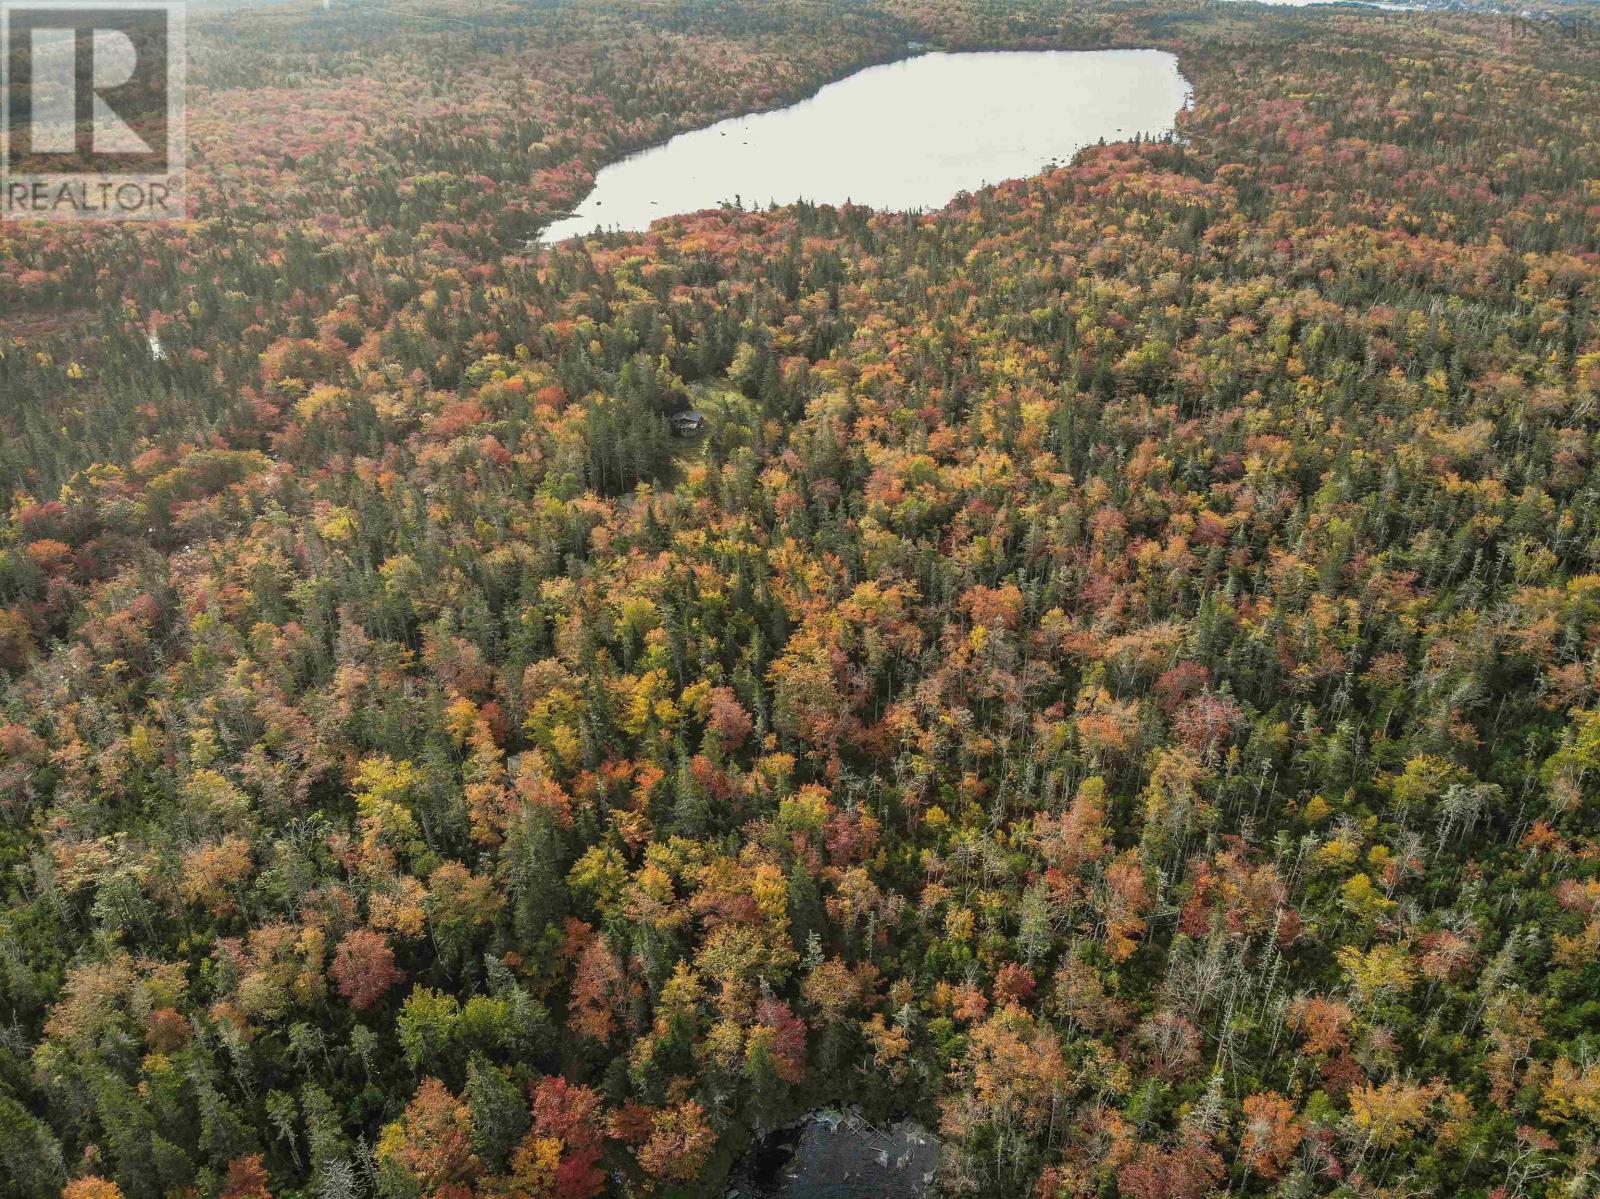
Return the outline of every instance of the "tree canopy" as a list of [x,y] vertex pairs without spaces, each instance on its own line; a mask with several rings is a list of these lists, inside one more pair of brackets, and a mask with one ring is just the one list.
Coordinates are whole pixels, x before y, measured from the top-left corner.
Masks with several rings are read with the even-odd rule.
[[[937,1121],[950,1194],[1161,1199],[1237,1194],[1581,1196],[1593,1193],[1600,1122],[1600,486],[1600,42],[1498,14],[1103,0],[919,0],[279,7],[193,16],[192,221],[169,228],[0,224],[0,476],[0,1191],[27,1199],[454,1199],[711,1194],[751,1137],[822,1101]],[[698,213],[541,249],[526,241],[578,199],[601,164],[684,128],[794,99],[915,42],[951,49],[1164,46],[1195,86],[1175,139],[1092,147],[1072,163],[913,215],[811,205]],[[673,440],[666,417],[690,399],[708,420],[703,440]]]

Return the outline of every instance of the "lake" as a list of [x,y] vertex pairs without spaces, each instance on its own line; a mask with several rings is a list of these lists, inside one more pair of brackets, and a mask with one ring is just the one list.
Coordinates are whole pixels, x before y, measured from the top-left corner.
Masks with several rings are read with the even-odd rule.
[[1190,89],[1172,54],[1153,50],[931,53],[862,70],[789,107],[727,120],[686,134],[601,169],[594,188],[573,215],[550,226],[539,240],[548,243],[604,229],[641,230],[658,218],[739,202],[746,207],[803,200],[837,205],[849,201],[881,209],[916,210],[941,207],[961,192],[1038,172],[1097,142],[1163,136],[1173,131],[1175,114],[1188,103]]
[[929,1192],[939,1162],[939,1143],[925,1127],[908,1118],[892,1124],[875,1124],[854,1110],[820,1110],[761,1139],[734,1170],[725,1199],[918,1199]]

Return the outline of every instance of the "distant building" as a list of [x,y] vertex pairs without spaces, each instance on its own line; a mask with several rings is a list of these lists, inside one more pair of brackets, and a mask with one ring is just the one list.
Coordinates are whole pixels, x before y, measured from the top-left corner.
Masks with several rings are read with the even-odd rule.
[[685,411],[672,414],[670,421],[672,431],[675,436],[684,437],[695,437],[704,433],[706,429],[706,421],[702,414],[697,411]]

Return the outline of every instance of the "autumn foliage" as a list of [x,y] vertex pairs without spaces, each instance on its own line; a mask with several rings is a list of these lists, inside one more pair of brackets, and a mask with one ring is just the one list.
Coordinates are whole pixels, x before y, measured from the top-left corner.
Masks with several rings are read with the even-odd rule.
[[[167,226],[0,223],[0,1014],[0,1193],[26,1199],[495,1199],[715,1193],[755,1135],[824,1105],[937,1129],[943,1192],[972,1196],[1470,1195],[1542,1199],[1591,1193],[1600,1114],[1594,999],[1600,968],[1600,144],[1594,118],[1600,46],[1529,15],[1134,0],[864,0],[854,3],[505,4],[401,1],[193,12],[192,221]],[[1176,138],[1117,142],[915,214],[809,204],[668,214],[647,232],[530,245],[609,161],[686,129],[797,99],[916,43],[953,50],[1161,47],[1194,87]],[[672,437],[672,414],[702,411],[703,438]]]

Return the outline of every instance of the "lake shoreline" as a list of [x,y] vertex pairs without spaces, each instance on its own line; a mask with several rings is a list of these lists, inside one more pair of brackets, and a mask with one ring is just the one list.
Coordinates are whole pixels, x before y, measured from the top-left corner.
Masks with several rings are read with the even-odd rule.
[[[1154,139],[1177,137],[1180,115],[1194,105],[1195,87],[1174,51],[1146,45],[1110,46],[1069,45],[1040,49],[918,47],[912,52],[873,62],[827,82],[800,100],[723,118],[628,153],[601,168],[582,203],[565,216],[546,225],[524,248],[525,253],[597,232],[643,233],[656,219],[728,207],[761,209],[768,203],[854,204],[891,211],[936,211],[959,194],[1068,164],[1084,149],[1099,143],[1116,144],[1142,136]],[[790,194],[792,190],[758,181],[758,169],[793,170],[794,147],[757,146],[765,160],[736,181],[704,185],[689,172],[675,168],[678,194],[644,208],[634,197],[620,219],[616,203],[604,213],[595,211],[612,199],[619,171],[638,173],[641,164],[691,139],[702,170],[734,170],[725,145],[720,163],[704,143],[713,138],[726,143],[731,132],[741,134],[740,148],[748,147],[754,124],[771,118],[815,115],[811,106],[844,102],[836,90],[852,84],[856,92],[876,92],[885,104],[904,103],[874,74],[899,66],[934,65],[959,74],[978,71],[975,60],[1006,56],[1005,76],[1015,75],[1017,59],[1026,59],[1039,87],[1047,83],[1055,92],[1028,107],[1000,111],[1000,116],[1017,115],[1017,120],[995,123],[994,108],[1006,101],[1019,105],[1018,96],[979,95],[973,104],[988,104],[990,112],[974,114],[972,121],[991,120],[984,132],[1000,126],[1013,136],[1024,120],[1034,121],[1026,133],[1038,142],[1036,149],[1004,144],[997,152],[987,139],[977,152],[990,155],[961,179],[951,175],[948,161],[937,164],[947,177],[929,185],[937,194],[873,194],[870,179],[864,195],[835,195],[825,180],[815,194]],[[950,105],[952,95],[966,100],[973,92],[942,86],[919,98],[942,111],[927,120],[961,124],[962,113]],[[1089,111],[1070,132],[1059,122],[1044,124],[1039,107],[1064,98]],[[1105,88],[1089,78],[1095,71],[1110,77],[1112,61],[1122,62],[1121,77],[1108,80],[1123,90],[1116,101],[1108,101]],[[903,178],[921,177],[914,164],[900,163]],[[1162,89],[1158,116],[1150,99],[1152,88]],[[903,149],[906,138],[890,136],[885,141],[892,148]],[[701,188],[697,195],[685,198],[684,191],[693,184]],[[1070,74],[1083,75],[1073,96]],[[860,156],[861,145],[847,143],[843,148]],[[814,140],[800,148],[818,148],[815,133],[804,133]],[[879,169],[886,176],[897,168],[886,162]],[[1125,62],[1133,56],[1150,56],[1148,61]],[[753,136],[771,136],[766,128],[758,128]],[[1124,106],[1115,112],[1104,106],[1114,102]],[[1001,77],[995,90],[1014,82]],[[928,153],[939,154],[945,147],[935,146]]]

